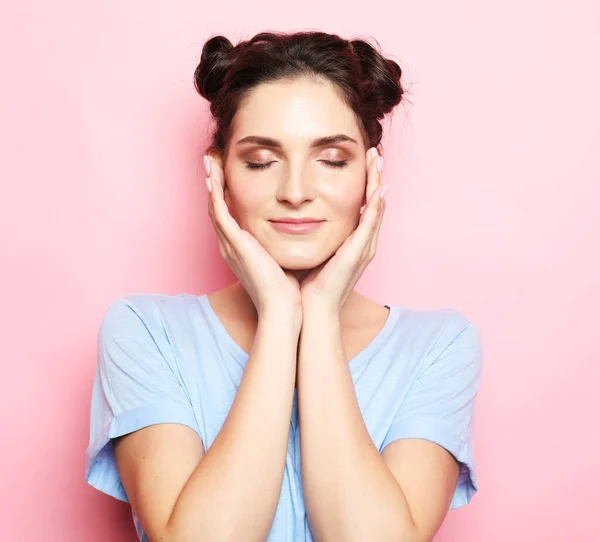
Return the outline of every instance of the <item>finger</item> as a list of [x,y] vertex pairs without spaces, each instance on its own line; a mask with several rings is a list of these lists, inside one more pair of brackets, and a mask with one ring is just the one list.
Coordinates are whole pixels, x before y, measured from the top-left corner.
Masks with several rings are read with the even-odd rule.
[[207,179],[212,187],[209,209],[215,230],[220,241],[223,245],[223,249],[229,258],[239,258],[240,254],[241,229],[230,213],[224,198],[222,186],[222,182],[218,181],[220,168],[217,163],[209,158],[210,175]]
[[209,179],[212,187],[211,198],[212,211],[214,219],[215,230],[220,241],[219,247],[222,255],[237,276],[239,276],[237,271],[241,261],[245,260],[245,248],[247,248],[248,244],[256,241],[249,233],[241,229],[237,221],[233,218],[225,201],[223,188],[225,179],[223,171],[217,162],[208,157]]
[[372,147],[367,154],[367,166],[366,170],[367,174],[367,182],[365,190],[365,204],[361,209],[359,221],[360,223],[362,220],[362,216],[366,208],[366,204],[370,200],[373,193],[379,185],[381,180],[380,174],[377,168],[377,164],[379,157],[376,147]]
[[386,202],[385,198],[381,198],[379,209],[377,223],[371,241],[369,249],[371,259],[375,254],[378,243],[379,235],[385,212],[386,206]]
[[[215,195],[213,206],[223,207],[219,204],[216,204],[216,201],[221,201],[225,207],[227,216],[232,219],[227,221],[231,224],[232,221],[235,222],[236,229],[239,230],[239,226],[230,213],[224,198],[224,175],[221,167],[216,161],[208,157],[208,162],[210,171],[209,178],[213,187],[213,192],[216,192]],[[227,227],[220,224],[222,228]],[[227,231],[223,230],[225,234]]]
[[211,175],[210,179],[213,186],[212,195],[213,212],[217,223],[227,240],[238,250],[240,239],[241,229],[230,213],[224,198],[222,186],[220,182],[215,182],[212,169],[214,162],[211,162]]
[[223,170],[221,166],[213,159],[209,157],[210,175],[221,187],[221,191],[224,192],[225,186],[225,178]]
[[[214,193],[215,189],[213,185],[212,192],[209,194],[208,209],[208,213],[214,228],[221,255],[226,260],[230,259],[235,253],[235,251],[231,244],[228,240],[220,224],[218,219],[215,215],[214,206]],[[213,183],[211,179],[207,178],[206,180],[212,187]]]
[[207,186],[210,185],[211,187],[209,194],[208,205],[208,212],[212,222],[215,230],[219,235],[224,236],[225,234],[215,213],[215,202],[217,197],[215,185],[215,181],[208,176],[206,179]]
[[376,147],[371,147],[367,154],[367,174],[366,197],[366,202],[368,202],[371,197],[373,193],[377,188],[380,183],[380,177],[379,173],[377,169],[377,165],[379,157],[378,151]]
[[361,222],[352,235],[352,244],[356,246],[355,250],[360,250],[362,252],[369,248],[371,238],[375,231],[383,202],[380,196],[383,189],[383,185],[379,185],[368,202],[362,217]]

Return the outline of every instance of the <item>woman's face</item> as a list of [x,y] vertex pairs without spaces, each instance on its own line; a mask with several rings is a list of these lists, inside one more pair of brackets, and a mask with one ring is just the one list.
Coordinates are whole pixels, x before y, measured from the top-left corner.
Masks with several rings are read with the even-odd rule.
[[[240,107],[234,119],[228,158],[224,169],[225,181],[225,199],[231,213],[242,229],[251,233],[284,270],[307,270],[318,266],[330,258],[357,226],[361,207],[365,202],[366,170],[366,152],[354,112],[337,96],[332,83],[298,79],[293,81],[262,84],[252,90]],[[306,233],[291,233],[275,226],[272,221],[288,217],[297,218],[312,217],[323,221],[317,227]],[[333,141],[317,141],[331,136],[342,136]]]

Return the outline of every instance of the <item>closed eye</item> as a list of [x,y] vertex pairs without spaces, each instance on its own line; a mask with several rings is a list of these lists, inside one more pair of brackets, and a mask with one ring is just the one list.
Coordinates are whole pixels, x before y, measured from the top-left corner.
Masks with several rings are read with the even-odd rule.
[[329,166],[336,167],[343,167],[347,164],[347,160],[339,161],[328,161],[324,160],[321,162],[323,162]]
[[269,167],[272,162],[264,163],[265,164],[259,163],[246,162],[247,166],[245,166],[249,169],[265,169]]
[[[246,162],[248,169],[265,169],[269,168],[272,163],[274,162],[260,163]],[[331,167],[339,168],[343,167],[347,164],[347,160],[341,161],[334,161],[320,160],[324,163]]]

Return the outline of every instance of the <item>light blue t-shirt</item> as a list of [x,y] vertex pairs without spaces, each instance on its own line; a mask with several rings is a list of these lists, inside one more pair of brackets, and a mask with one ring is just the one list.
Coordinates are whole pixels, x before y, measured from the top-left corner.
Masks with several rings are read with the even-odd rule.
[[[206,294],[198,296],[183,293],[178,295],[152,294],[133,294],[114,300],[104,315],[98,332],[98,359],[91,401],[90,436],[86,457],[86,481],[95,488],[122,501],[129,502],[118,473],[111,439],[158,423],[177,423],[189,426],[198,433],[206,451],[212,445],[224,423],[236,395],[248,357],[245,351],[234,341],[213,310]],[[389,312],[386,323],[366,348],[348,362],[363,420],[380,453],[388,443],[401,438],[417,438],[429,440],[445,448],[460,462],[460,477],[449,509],[466,505],[478,489],[473,440],[474,408],[481,375],[482,351],[478,329],[464,316],[454,309],[418,310],[388,304]],[[297,393],[295,389],[294,394],[285,471],[278,505],[267,541],[313,542],[304,505],[301,468]],[[148,540],[136,515],[132,510],[135,527],[142,542]]]

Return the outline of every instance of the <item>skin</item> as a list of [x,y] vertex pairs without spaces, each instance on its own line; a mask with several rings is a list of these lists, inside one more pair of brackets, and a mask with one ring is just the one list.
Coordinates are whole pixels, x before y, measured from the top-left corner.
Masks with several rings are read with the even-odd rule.
[[[222,172],[223,196],[229,212],[241,229],[249,232],[281,267],[296,279],[302,290],[303,306],[322,304],[312,290],[332,291],[330,286],[340,283],[345,292],[334,292],[331,300],[323,300],[322,307],[327,310],[338,308],[344,342],[349,359],[368,345],[384,324],[389,313],[387,309],[356,292],[353,287],[368,263],[356,270],[358,257],[345,262],[352,270],[346,280],[339,280],[339,268],[329,269],[338,279],[323,283],[323,271],[328,263],[336,263],[333,257],[355,231],[361,221],[361,209],[382,182],[374,161],[364,144],[356,115],[341,99],[333,84],[327,81],[297,79],[290,82],[277,82],[259,85],[243,101],[234,118],[229,154],[225,163],[217,152],[209,155]],[[226,328],[244,350],[249,351],[258,321],[258,314],[255,304],[239,281],[208,295],[211,304]],[[283,234],[272,227],[267,219],[283,216],[309,216],[327,220],[317,231],[303,235]],[[317,138],[342,133],[356,141],[341,142],[317,148],[310,148],[310,143]],[[359,247],[355,246],[351,257],[376,242],[383,210],[375,215],[374,228]],[[278,140],[282,148],[274,148],[256,143],[236,143],[253,134]],[[265,169],[248,169],[247,162],[270,165]],[[369,165],[376,172],[370,187],[368,181]],[[325,162],[347,161],[345,167],[336,167]]]
[[[385,207],[381,172],[376,167],[377,150],[364,148],[355,114],[342,101],[332,85],[303,79],[285,83],[264,84],[253,90],[242,105],[235,120],[230,153],[225,164],[214,154],[209,162],[209,212],[215,226],[221,253],[245,286],[235,285],[210,295],[211,304],[234,339],[249,352],[258,315],[270,313],[264,306],[276,307],[270,322],[285,322],[285,307],[292,307],[300,332],[296,360],[303,489],[306,509],[313,532],[317,540],[364,540],[367,532],[370,540],[431,541],[446,515],[459,474],[458,463],[445,448],[423,439],[397,439],[379,453],[368,431],[358,404],[347,362],[368,345],[384,324],[390,312],[354,291],[354,286],[374,256]],[[277,233],[267,219],[291,215],[316,217],[327,221],[311,234],[296,236]],[[357,142],[311,149],[314,139],[343,133]],[[281,142],[279,150],[257,145],[237,145],[238,140],[253,135],[274,138]],[[272,164],[266,170],[249,170],[245,161]],[[345,168],[330,167],[324,161],[348,160]]]
[[[279,499],[288,439],[292,381],[296,362],[303,487],[307,514],[316,540],[430,542],[445,516],[458,476],[458,464],[444,448],[422,439],[400,439],[387,445],[381,455],[372,441],[359,408],[348,362],[371,341],[389,316],[389,311],[354,291],[354,286],[374,255],[385,206],[376,159],[361,142],[357,120],[330,85],[301,80],[286,84],[263,85],[252,91],[234,120],[233,147],[225,163],[216,154],[211,157],[209,212],[215,226],[221,253],[241,281],[209,295],[211,305],[231,335],[245,351],[253,350],[230,412],[214,444],[206,452],[193,429],[174,423],[155,424],[115,440],[115,455],[126,491],[151,540],[240,540],[239,533],[253,530],[255,539],[264,539]],[[314,232],[303,236],[279,234],[267,219],[286,215],[319,217],[328,221]],[[282,142],[278,153],[264,147],[236,148],[235,141],[249,135],[269,136]],[[356,140],[356,144],[310,149],[312,139],[343,132]],[[273,162],[270,170],[247,170],[245,161]],[[334,169],[321,161],[347,159],[347,168]],[[257,505],[247,508],[250,495]]]

